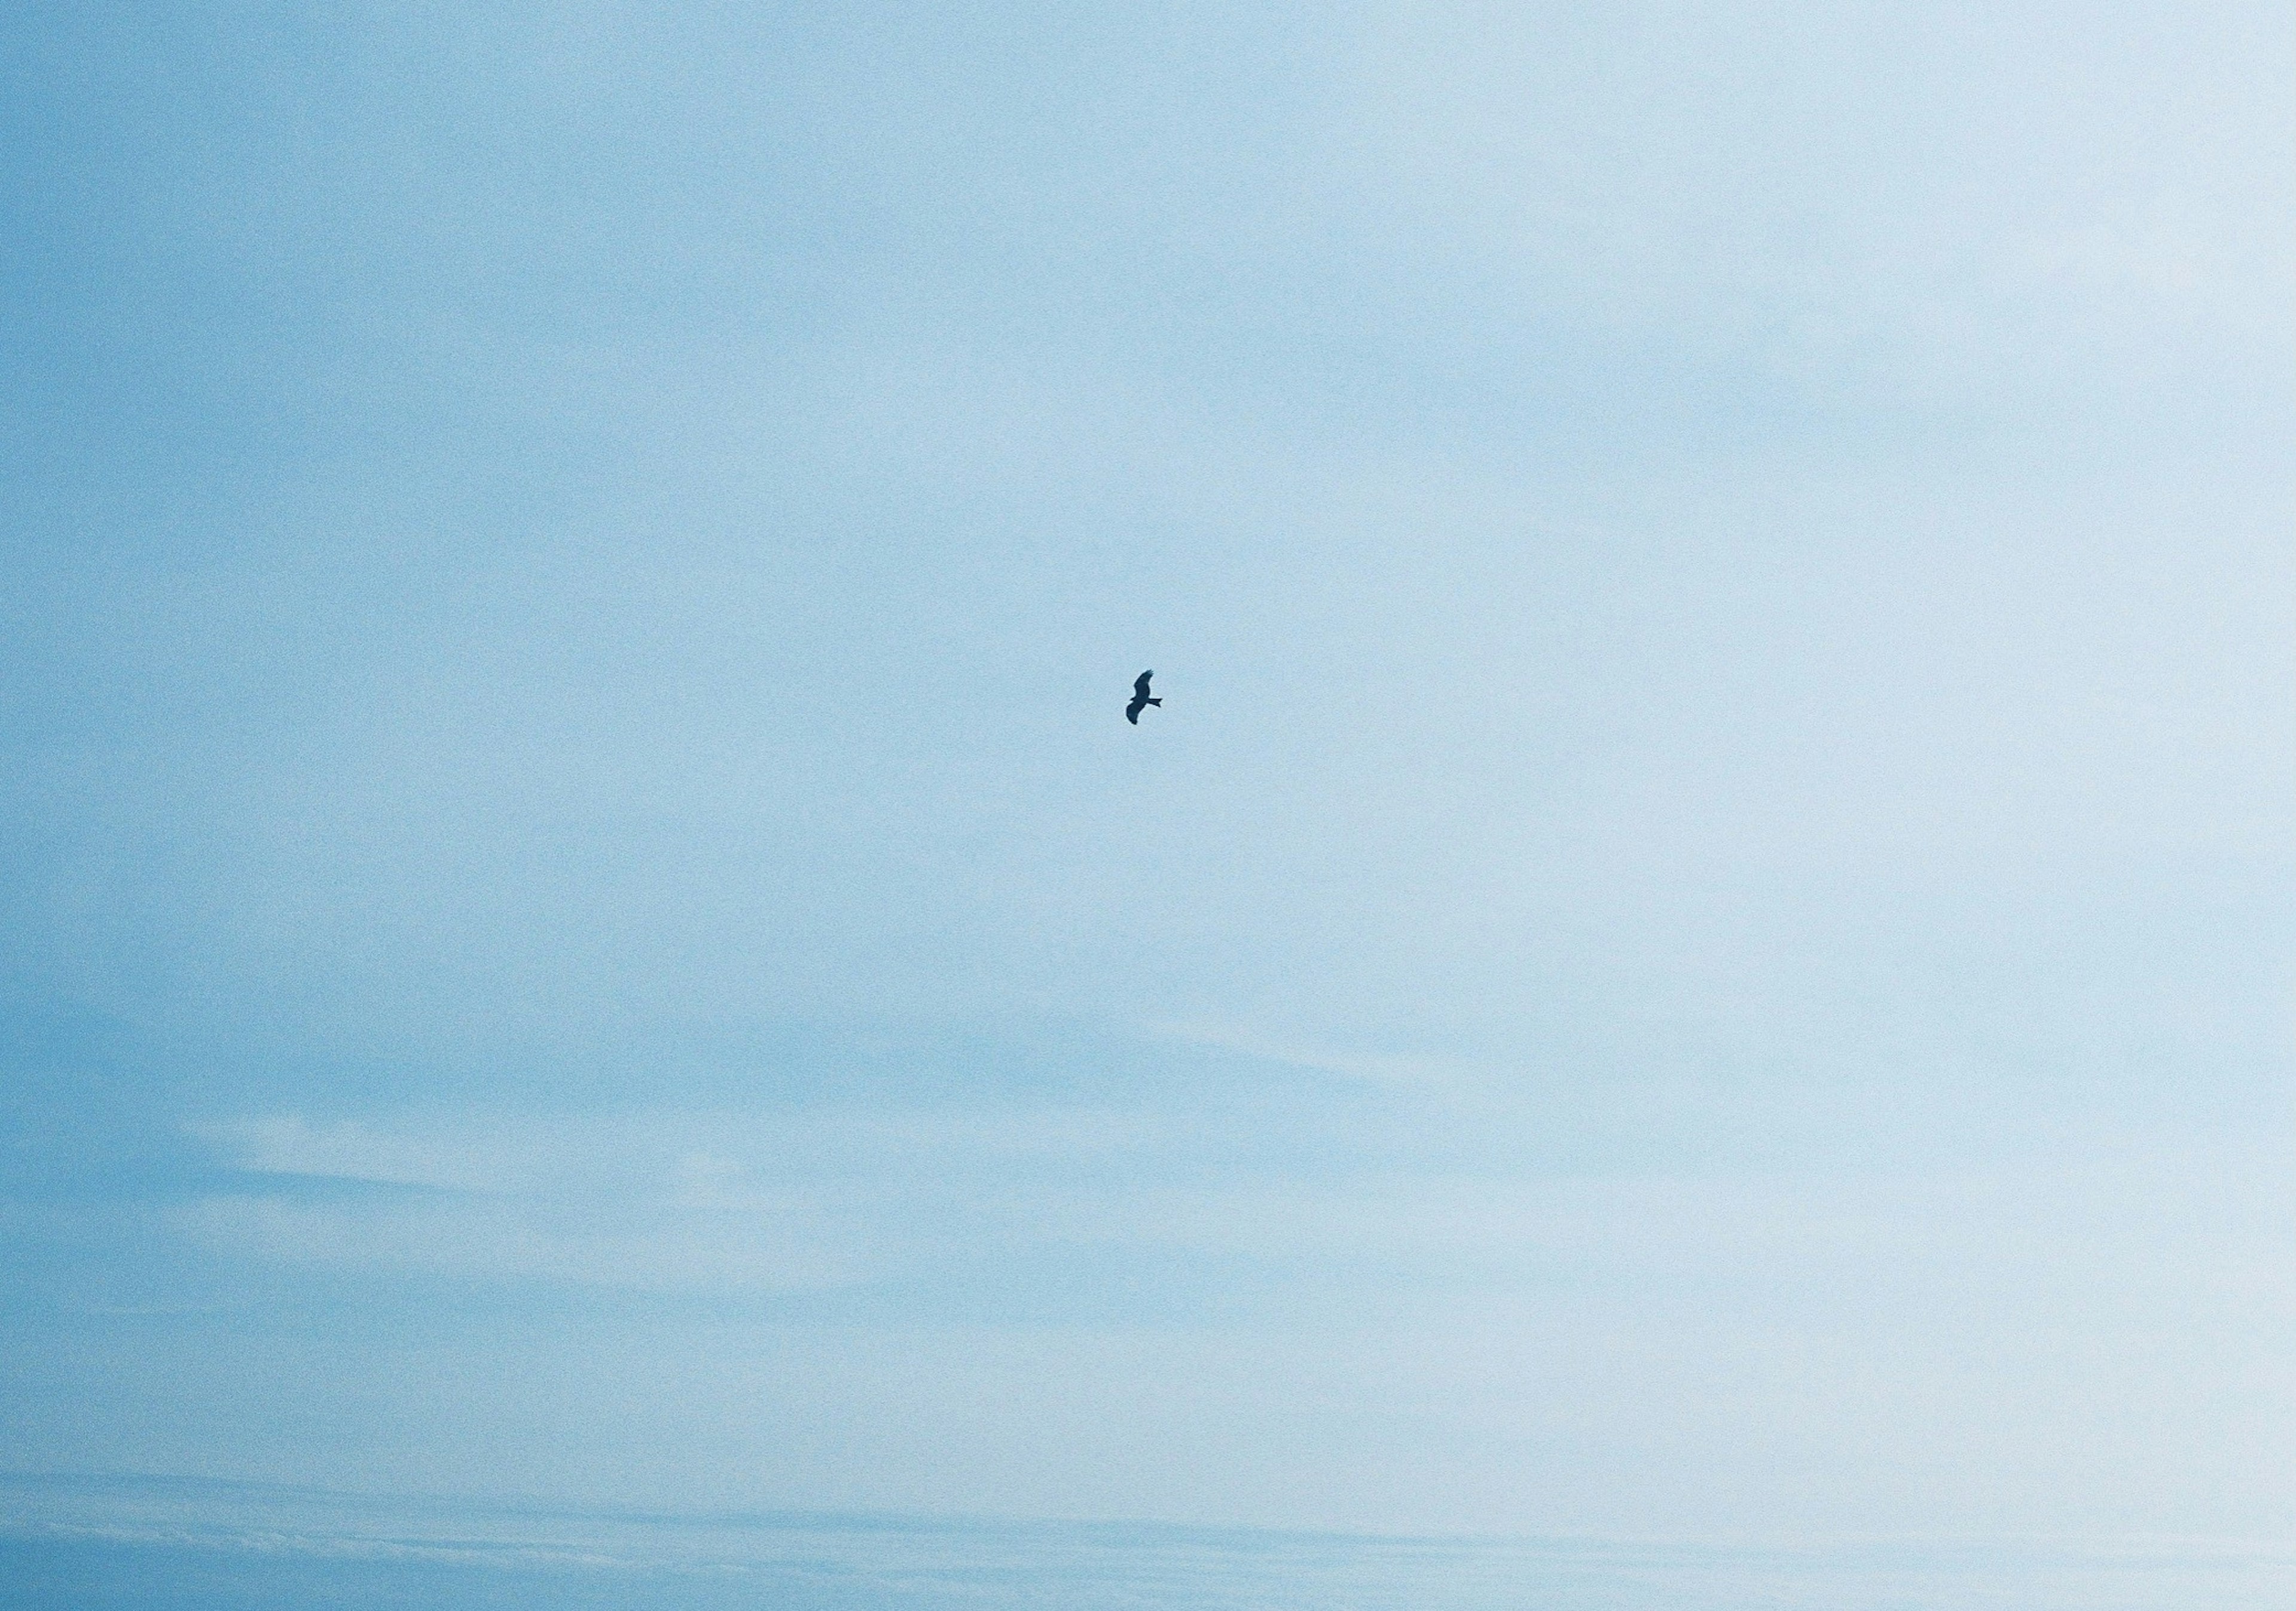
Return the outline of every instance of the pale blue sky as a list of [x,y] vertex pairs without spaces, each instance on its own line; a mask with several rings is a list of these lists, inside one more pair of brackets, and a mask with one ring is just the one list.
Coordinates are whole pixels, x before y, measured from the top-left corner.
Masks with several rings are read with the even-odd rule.
[[[2296,734],[2293,25],[2279,5],[1741,6],[644,7],[25,8],[3,26],[0,503],[0,1028],[5,1028],[0,1468],[147,1472],[658,1506],[849,1507],[1323,1526],[1681,1536],[1952,1532],[2281,1536],[2291,1520],[2291,744]],[[1144,666],[1168,702],[1133,730],[1119,709]]]

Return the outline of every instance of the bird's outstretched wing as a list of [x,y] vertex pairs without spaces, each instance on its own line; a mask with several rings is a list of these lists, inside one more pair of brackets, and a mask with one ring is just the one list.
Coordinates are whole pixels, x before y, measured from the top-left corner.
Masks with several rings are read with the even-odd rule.
[[1144,701],[1150,698],[1150,681],[1153,675],[1152,670],[1142,672],[1134,685],[1134,693],[1136,701]]
[[1137,725],[1140,712],[1144,707],[1144,701],[1136,698],[1126,708],[1125,715],[1128,723]]

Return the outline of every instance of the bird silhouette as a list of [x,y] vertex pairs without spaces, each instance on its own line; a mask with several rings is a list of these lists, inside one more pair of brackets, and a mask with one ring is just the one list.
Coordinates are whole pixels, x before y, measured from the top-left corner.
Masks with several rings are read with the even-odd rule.
[[1162,702],[1160,698],[1152,697],[1149,692],[1150,681],[1153,674],[1151,670],[1143,672],[1135,683],[1133,697],[1125,712],[1128,722],[1136,725],[1142,710],[1148,706],[1160,706]]

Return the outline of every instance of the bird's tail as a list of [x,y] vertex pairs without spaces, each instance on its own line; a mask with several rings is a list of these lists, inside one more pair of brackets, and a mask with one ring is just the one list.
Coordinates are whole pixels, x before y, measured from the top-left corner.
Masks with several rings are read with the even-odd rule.
[[1153,706],[1160,707],[1163,701],[1160,698],[1150,698],[1145,700],[1146,704]]

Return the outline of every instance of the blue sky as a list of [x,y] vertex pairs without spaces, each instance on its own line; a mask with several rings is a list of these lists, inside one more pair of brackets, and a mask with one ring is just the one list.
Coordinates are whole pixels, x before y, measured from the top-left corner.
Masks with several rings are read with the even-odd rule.
[[[2007,1532],[2282,1536],[2289,1525],[2292,436],[2290,20],[2272,6],[1793,6],[634,7],[27,9],[4,25],[0,1025],[5,1031],[0,1465],[676,1506],[851,1507],[1283,1525],[1681,1536]],[[1118,714],[1143,666],[1168,701],[1134,730]]]

